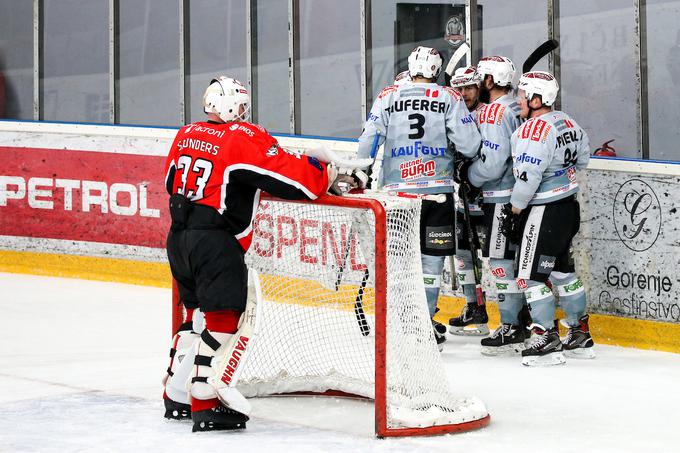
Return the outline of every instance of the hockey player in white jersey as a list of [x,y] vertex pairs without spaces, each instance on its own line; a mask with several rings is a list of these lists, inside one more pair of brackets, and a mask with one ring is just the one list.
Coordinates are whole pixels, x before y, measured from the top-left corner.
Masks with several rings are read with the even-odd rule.
[[[530,305],[533,320],[531,341],[522,353],[522,363],[529,366],[565,364],[563,349],[568,356],[594,358],[593,341],[589,332],[585,290],[575,271],[570,249],[573,238],[579,229],[580,221],[579,204],[576,198],[578,187],[576,172],[586,168],[591,155],[587,133],[566,113],[552,110],[559,88],[552,74],[540,70],[523,74],[519,82],[518,100],[522,117],[529,120],[512,134],[513,171],[516,179],[510,201],[504,210],[503,229],[520,244],[516,259],[516,281]],[[560,297],[560,304],[565,312],[569,330],[565,340],[561,341],[554,323],[556,303],[552,290],[545,284],[549,278]]]
[[[515,67],[511,59],[501,56],[489,56],[480,60],[476,71],[483,77],[482,90],[488,91],[490,103],[478,112],[478,122],[483,141],[479,159],[461,163],[458,167],[458,174],[462,184],[466,184],[473,189],[481,187],[483,194],[484,228],[485,232],[482,250],[484,256],[488,256],[491,269],[496,285],[501,324],[491,335],[481,341],[483,354],[496,355],[509,351],[519,352],[523,348],[526,332],[519,316],[524,304],[524,297],[514,280],[514,261],[516,246],[500,232],[499,221],[503,205],[509,201],[514,183],[511,154],[510,138],[515,129],[520,125],[519,109],[512,93],[512,83],[515,73]],[[484,306],[472,304],[469,300],[461,316],[450,321],[451,331],[455,332],[467,325],[484,323],[488,320]]]
[[[477,304],[474,272],[472,259],[473,255],[470,248],[467,230],[464,226],[465,218],[463,203],[459,195],[456,199],[456,227],[457,245],[454,260],[456,267],[456,276],[465,296],[467,304],[473,305]],[[487,105],[479,101],[480,88],[482,77],[476,70],[476,66],[467,66],[469,67],[457,68],[449,84],[460,93],[469,111],[474,115],[475,123],[478,124],[478,115]],[[488,334],[486,310],[484,307],[474,309],[479,312],[480,324],[471,325],[460,318],[456,327],[450,327],[452,333],[463,335],[484,335]],[[481,196],[474,200],[469,200],[469,208],[473,234],[477,249],[480,248],[479,239],[484,233],[480,231],[483,226],[483,213],[480,202]],[[455,189],[460,193],[459,185],[456,181]],[[483,268],[478,259],[478,269]]]
[[[379,183],[384,190],[425,194],[446,194],[446,201],[442,203],[426,200],[422,202],[420,229],[423,274],[430,317],[434,317],[445,256],[453,255],[455,251],[453,189],[453,175],[454,159],[448,145],[450,140],[457,151],[468,157],[476,155],[480,146],[481,138],[474,122],[473,116],[467,109],[460,95],[451,88],[437,85],[435,81],[442,68],[442,59],[437,50],[422,46],[414,49],[408,59],[410,80],[398,86],[392,85],[382,90],[373,105],[359,140],[358,158],[375,157],[376,145],[384,143],[384,155]],[[445,327],[434,323],[436,340],[439,345],[445,341]]]

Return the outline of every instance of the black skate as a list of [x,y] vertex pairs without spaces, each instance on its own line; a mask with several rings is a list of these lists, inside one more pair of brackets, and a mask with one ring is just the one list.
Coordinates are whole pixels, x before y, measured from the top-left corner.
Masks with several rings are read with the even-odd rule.
[[514,354],[518,354],[524,349],[525,329],[521,326],[506,324],[501,324],[490,336],[481,340],[481,354],[489,356],[496,356],[507,353]]
[[488,317],[486,309],[486,305],[479,305],[475,303],[470,304],[466,304],[460,316],[449,320],[449,333],[456,335],[485,336],[489,334],[489,330],[487,325],[488,321]]
[[442,335],[446,334],[447,330],[446,326],[443,324],[433,319],[432,318],[432,323],[434,328],[436,332]]
[[193,425],[192,432],[220,430],[228,430],[245,429],[249,417],[239,412],[235,411],[220,404],[214,408],[200,411],[192,412],[191,417],[193,421]]
[[172,400],[168,397],[164,398],[165,413],[164,417],[168,419],[181,420],[186,420],[191,418],[191,406],[188,404],[180,403]]
[[442,324],[438,322],[433,319],[432,321],[434,334],[438,349],[441,353],[443,350],[443,345],[446,341],[446,327]]
[[562,342],[566,357],[589,359],[595,358],[595,353],[593,347],[594,343],[589,331],[589,315],[584,315],[579,320],[579,325],[577,326],[569,327],[566,338]]
[[534,324],[532,328],[532,336],[525,350],[522,351],[522,364],[526,366],[545,366],[558,365],[566,363],[564,355],[562,352],[563,348],[557,329],[553,328],[546,330],[542,325]]

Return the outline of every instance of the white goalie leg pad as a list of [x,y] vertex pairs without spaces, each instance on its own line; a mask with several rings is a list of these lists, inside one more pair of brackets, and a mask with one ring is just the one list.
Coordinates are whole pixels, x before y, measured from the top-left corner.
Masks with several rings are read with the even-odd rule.
[[189,396],[187,391],[186,384],[192,370],[195,354],[195,346],[200,337],[192,327],[192,323],[186,322],[180,326],[178,331],[173,338],[170,355],[171,359],[170,364],[164,377],[162,382],[165,387],[166,394],[171,400],[189,405]]
[[260,314],[261,289],[257,272],[249,269],[249,279],[248,298],[245,310],[240,319],[237,332],[230,337],[217,352],[213,360],[213,367],[214,373],[206,380],[214,389],[221,402],[230,408],[247,415],[251,412],[251,405],[236,388],[237,382],[247,360],[248,353],[253,348],[247,346],[254,341],[257,334],[257,320]]
[[186,404],[190,404],[189,392],[187,390],[187,385],[193,368],[196,349],[195,347],[201,337],[193,331],[185,336],[184,343],[189,346],[177,349],[172,364],[171,369],[172,375],[169,375],[165,383],[165,390],[168,397],[174,401]]

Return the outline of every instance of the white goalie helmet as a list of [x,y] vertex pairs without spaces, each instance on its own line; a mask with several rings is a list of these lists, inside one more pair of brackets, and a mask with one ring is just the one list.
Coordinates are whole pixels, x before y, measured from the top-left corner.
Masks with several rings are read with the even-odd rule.
[[531,100],[534,95],[540,95],[544,106],[552,106],[556,99],[559,90],[559,86],[555,78],[551,73],[543,71],[531,71],[522,75],[519,80],[518,89],[524,91],[527,100]]
[[417,46],[411,53],[408,58],[408,68],[410,76],[413,77],[419,76],[430,79],[436,79],[440,73],[442,68],[443,60],[440,54],[436,49],[422,46]]
[[450,86],[456,88],[461,88],[465,86],[474,85],[479,85],[482,80],[482,76],[476,70],[476,66],[466,66],[468,67],[457,68],[450,82]]
[[515,65],[509,58],[501,56],[489,56],[481,59],[477,65],[477,72],[481,75],[482,79],[487,75],[491,75],[493,77],[494,83],[499,86],[511,86],[515,73]]
[[[239,121],[247,121],[250,113],[250,100],[248,91],[242,83],[235,79],[224,76],[219,76],[211,81],[203,96],[203,104],[205,113],[213,113],[218,115],[224,122]],[[239,114],[241,104],[244,106],[243,113]]]
[[410,74],[408,70],[400,72],[400,73],[396,76],[394,81],[394,85],[399,86],[411,81],[412,80]]

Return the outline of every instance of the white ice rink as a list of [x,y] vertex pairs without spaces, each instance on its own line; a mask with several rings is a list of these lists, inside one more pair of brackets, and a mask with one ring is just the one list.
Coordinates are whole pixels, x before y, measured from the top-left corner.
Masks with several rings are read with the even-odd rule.
[[598,356],[594,361],[569,361],[565,366],[539,369],[523,368],[517,358],[485,358],[478,353],[478,339],[449,337],[444,353],[449,378],[459,394],[477,395],[485,401],[493,419],[487,428],[463,434],[420,438],[378,440],[372,437],[371,412],[367,403],[323,398],[269,398],[255,402],[255,413],[244,432],[191,433],[191,423],[163,420],[160,381],[167,363],[170,335],[170,290],[112,283],[8,274],[0,275],[0,452],[185,452],[198,453],[221,452],[436,452],[680,452],[680,355],[596,345]]

